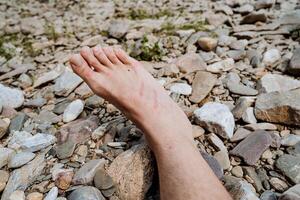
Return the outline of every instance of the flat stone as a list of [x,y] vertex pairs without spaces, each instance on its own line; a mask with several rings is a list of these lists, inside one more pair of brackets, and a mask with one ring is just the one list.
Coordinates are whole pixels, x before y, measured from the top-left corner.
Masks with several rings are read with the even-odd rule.
[[214,157],[218,162],[224,171],[225,170],[226,170],[230,168],[230,162],[229,158],[228,153],[227,151],[219,151],[215,153],[214,156]]
[[121,38],[127,33],[129,29],[129,25],[128,21],[122,20],[113,20],[110,24],[108,31],[110,36],[120,39]]
[[229,71],[234,68],[234,63],[235,63],[233,59],[231,58],[227,58],[221,61],[219,61],[208,66],[207,66],[206,70],[213,73],[219,73]]
[[33,192],[29,194],[28,194],[26,198],[28,200],[43,200],[43,196],[44,197],[42,193],[37,192]]
[[256,101],[255,108],[255,114],[256,118],[265,121],[277,123],[281,123],[291,125],[300,125],[300,103],[299,99],[300,93],[300,88],[295,90],[278,93],[279,92],[273,92],[259,95]]
[[22,189],[22,191],[26,190],[29,185],[33,183],[42,173],[45,166],[46,166],[46,162],[44,160],[44,154],[39,154],[36,158],[26,165],[20,168],[13,171],[9,179],[6,187],[3,193],[2,194],[1,200],[9,200],[10,195],[16,190],[18,189]]
[[192,92],[192,87],[189,85],[185,83],[175,83],[171,85],[170,90],[171,91],[174,93],[185,95],[190,95]]
[[87,98],[85,102],[85,106],[88,107],[94,108],[98,108],[104,104],[105,100],[102,98],[96,95],[94,95],[92,96]]
[[257,10],[267,8],[271,8],[276,2],[276,0],[257,0],[255,3],[255,7]]
[[86,98],[92,96],[94,93],[93,92],[87,84],[88,83],[83,82],[85,83],[83,83],[77,88],[76,88],[74,92],[79,95],[80,95],[81,98]]
[[244,174],[243,171],[242,167],[238,166],[234,166],[236,167],[233,167],[231,171],[232,175],[236,176],[234,177],[242,178]]
[[291,197],[289,200],[295,200],[300,199],[300,184],[296,184],[298,185],[295,185],[284,192],[283,195]]
[[55,187],[51,188],[51,189],[48,193],[44,199],[45,200],[56,200],[56,199],[58,195],[58,188],[56,187]]
[[191,102],[196,103],[200,103],[210,92],[214,86],[217,80],[217,76],[208,72],[200,71],[199,70],[196,74],[192,84],[192,94],[189,99]]
[[277,197],[275,193],[271,191],[267,190],[268,191],[263,192],[260,197],[260,200],[277,200]]
[[267,123],[261,122],[263,123],[249,124],[245,125],[244,128],[245,128],[252,131],[259,130],[277,130],[277,126],[273,124],[269,123]]
[[72,101],[68,99],[66,99],[56,104],[55,105],[54,109],[53,110],[54,113],[59,115],[62,114],[63,114],[63,113],[67,107]]
[[108,173],[112,178],[115,184],[117,191],[116,191],[120,199],[129,200],[133,199],[140,200],[144,199],[146,194],[148,190],[152,184],[152,179],[154,171],[153,164],[153,159],[150,150],[146,145],[142,144],[134,146],[128,150],[120,154],[115,158],[111,164],[108,169]]
[[281,59],[281,55],[278,49],[269,49],[271,50],[267,50],[264,54],[262,62],[267,66],[271,66]]
[[54,89],[55,94],[61,96],[68,96],[83,80],[78,76],[74,73],[66,70],[63,74],[58,77],[55,82]]
[[82,186],[84,187],[80,187],[72,192],[68,197],[68,200],[101,200],[105,200],[105,199],[101,193],[97,188],[89,186]]
[[10,122],[11,121],[7,120],[0,119],[0,140],[7,132],[8,128],[10,124]]
[[20,190],[17,190],[15,191],[10,195],[9,200],[25,200],[25,195],[24,191]]
[[254,96],[258,94],[258,91],[257,90],[250,87],[246,86],[241,83],[238,82],[228,81],[226,85],[226,86],[231,93],[236,94],[247,96]]
[[15,151],[9,148],[5,148],[3,147],[1,148],[0,149],[0,169],[6,165],[7,165],[7,164],[9,160],[15,153]]
[[236,102],[236,104],[234,108],[232,109],[232,113],[234,116],[234,118],[238,120],[242,118],[242,116],[247,109],[249,107],[254,103],[255,99],[252,97],[240,97]]
[[18,89],[14,88],[7,87],[1,84],[0,85],[0,99],[2,103],[3,106],[8,106],[14,108],[18,108],[22,106],[24,102],[24,96],[22,91]]
[[18,141],[18,144],[22,150],[31,152],[35,152],[45,148],[55,143],[56,141],[56,137],[52,135],[48,134],[38,133],[37,134],[31,137],[25,139],[21,141]]
[[200,152],[203,158],[207,163],[217,177],[217,178],[222,179],[223,175],[223,170],[217,159],[212,156],[209,154],[205,152],[202,151]]
[[112,179],[107,173],[104,169],[98,169],[94,177],[94,183],[97,188],[101,190],[105,190],[110,188],[114,186],[113,180]]
[[244,128],[238,128],[234,134],[232,138],[230,138],[231,143],[232,142],[236,142],[242,140],[251,134],[251,131],[248,130]]
[[281,139],[281,145],[286,146],[293,146],[297,144],[299,141],[300,143],[300,135],[288,134],[290,135],[288,135],[285,137]]
[[276,177],[272,177],[269,181],[273,188],[275,188],[275,190],[280,192],[284,192],[288,187],[287,183],[286,183],[280,179]]
[[68,158],[72,156],[76,146],[76,143],[72,142],[74,141],[69,140],[67,141],[66,142],[56,146],[56,153],[58,158],[60,159],[64,159]]
[[50,111],[46,110],[41,110],[41,111],[37,117],[35,117],[35,121],[39,123],[39,124],[43,123],[47,123],[54,124],[60,122],[61,122],[61,116],[59,116]]
[[8,166],[10,168],[18,168],[26,164],[32,160],[34,159],[35,155],[34,153],[28,152],[21,152],[19,153],[18,153],[14,155],[9,159]]
[[55,69],[48,72],[44,73],[34,81],[34,83],[33,87],[38,87],[44,84],[54,80],[58,77],[63,73],[63,69],[62,67],[59,67],[55,68]]
[[18,113],[11,121],[9,128],[9,130],[10,132],[15,131],[20,131],[23,127],[24,124],[29,117],[24,113]]
[[96,173],[99,169],[104,167],[104,164],[107,162],[103,159],[97,159],[95,160],[91,160],[89,161],[80,168],[75,174],[73,178],[72,183],[76,185],[83,184],[88,184],[92,182]]
[[267,20],[267,18],[265,14],[263,13],[251,13],[247,15],[242,19],[243,20],[239,23],[242,24],[253,24],[257,22],[266,22]]
[[59,169],[57,170],[53,170],[52,173],[52,178],[55,182],[55,184],[59,189],[63,190],[67,190],[71,185],[72,180],[74,175],[73,169]]
[[254,114],[254,108],[252,107],[248,107],[242,116],[243,121],[250,124],[256,124],[257,122],[257,121]]
[[225,138],[231,138],[233,134],[235,123],[234,118],[232,114],[227,106],[220,103],[210,102],[205,104],[200,108],[195,110],[194,113],[197,123],[205,128],[209,131],[217,134]]
[[41,107],[47,103],[47,100],[41,97],[39,97],[28,101],[24,103],[24,106],[33,107]]
[[66,124],[67,123],[74,120],[80,115],[84,108],[84,102],[82,100],[78,99],[74,101],[69,104],[66,108],[66,109],[63,114],[63,120]]
[[211,133],[208,137],[209,140],[216,149],[220,151],[225,151],[226,153],[227,149],[225,146],[223,142],[218,136],[213,133]]
[[243,169],[246,175],[247,175],[253,180],[253,184],[252,184],[255,188],[257,192],[259,192],[263,190],[264,190],[262,183],[258,175],[253,167],[243,167]]
[[217,39],[209,37],[200,37],[197,42],[201,48],[202,50],[207,51],[211,51],[215,49],[217,47],[218,41]]
[[260,92],[265,93],[274,92],[278,91],[279,92],[292,90],[298,88],[300,88],[300,81],[292,78],[288,76],[286,76],[275,74],[267,74],[263,76],[258,83],[258,86],[257,86]]
[[247,164],[251,165],[255,165],[255,164],[259,159],[264,151],[271,145],[272,141],[272,139],[269,133],[264,131],[257,131],[253,133],[252,133],[235,147],[234,149],[230,151],[230,154],[238,156],[242,158]]
[[280,156],[276,162],[276,167],[286,176],[290,179],[293,183],[298,184],[300,183],[300,156],[296,156],[287,154],[283,154],[285,155]]
[[8,144],[8,147],[12,149],[18,149],[16,150],[20,149],[21,146],[20,145],[23,141],[27,139],[32,137],[33,136],[29,133],[25,131],[15,131],[13,132]]
[[291,74],[295,76],[299,76],[300,74],[300,48],[298,48],[293,51],[293,55],[287,68],[287,71]]
[[206,64],[200,55],[195,53],[189,53],[179,57],[176,61],[176,64],[181,72],[184,73],[189,73],[194,72],[200,70],[204,72],[207,66]]

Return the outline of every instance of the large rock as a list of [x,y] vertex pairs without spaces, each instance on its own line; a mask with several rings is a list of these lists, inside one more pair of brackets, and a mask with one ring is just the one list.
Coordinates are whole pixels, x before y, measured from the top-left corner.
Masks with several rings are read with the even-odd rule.
[[210,92],[215,84],[217,80],[217,76],[208,72],[200,71],[199,70],[196,74],[192,84],[192,94],[189,99],[191,102],[196,103],[200,103]]
[[200,55],[195,53],[189,53],[180,57],[176,60],[176,64],[180,70],[181,72],[186,73],[190,73],[199,70],[203,71],[205,70],[207,66],[206,64]]
[[231,112],[227,106],[221,103],[209,102],[200,108],[195,110],[194,114],[196,118],[196,122],[200,125],[204,127],[209,131],[217,134],[225,138],[232,138],[235,125],[235,123],[234,118]]
[[150,149],[146,146],[142,144],[135,146],[119,155],[111,164],[108,169],[108,173],[112,178],[115,184],[117,189],[117,193],[120,199],[127,200],[133,200],[131,199],[139,200],[143,200],[148,190],[152,183],[153,171],[154,170],[153,165],[153,159],[151,155]]
[[18,89],[14,88],[10,88],[5,86],[1,84],[0,85],[0,101],[1,101],[3,106],[8,106],[13,108],[17,108],[23,105],[24,101],[24,96],[22,91]]
[[300,183],[300,157],[299,155],[297,156],[287,154],[283,154],[276,162],[276,167],[280,169],[284,174],[286,176],[290,179],[293,183],[298,184]]
[[78,76],[74,73],[69,71],[65,71],[62,75],[57,78],[55,82],[54,89],[55,94],[61,96],[68,96],[83,80]]
[[43,170],[46,165],[44,158],[45,155],[43,153],[39,155],[36,158],[26,165],[20,168],[13,171],[9,179],[6,187],[2,195],[1,200],[9,200],[10,195],[16,190],[20,190],[24,191],[40,176],[43,171]]
[[252,133],[241,142],[232,150],[231,149],[230,154],[242,157],[245,162],[250,165],[255,165],[255,164],[266,149],[270,146],[272,142],[272,138],[270,134],[268,132],[262,131],[257,131],[253,133]]
[[287,76],[280,75],[276,74],[267,74],[263,76],[258,83],[258,87],[259,91],[265,93],[274,92],[278,91],[278,92],[291,90],[293,89],[300,88],[300,81]]
[[293,55],[287,68],[287,71],[291,74],[296,76],[300,76],[300,48],[298,48],[294,50]]
[[80,187],[75,190],[68,196],[68,200],[101,200],[105,200],[105,199],[101,193],[97,188],[89,186],[82,186],[84,187]]
[[255,114],[256,118],[261,120],[270,122],[287,124],[292,125],[300,125],[300,103],[299,99],[300,93],[300,89],[293,90],[284,92],[273,92],[259,95],[256,101],[255,108]]

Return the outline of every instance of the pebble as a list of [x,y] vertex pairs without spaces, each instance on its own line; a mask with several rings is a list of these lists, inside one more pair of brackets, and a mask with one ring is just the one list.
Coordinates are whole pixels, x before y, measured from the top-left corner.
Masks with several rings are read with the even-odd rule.
[[236,167],[233,167],[231,171],[232,175],[236,176],[234,177],[242,178],[243,176],[243,171],[242,167],[238,166],[234,166]]
[[22,91],[16,88],[13,88],[7,87],[2,84],[0,84],[0,99],[3,107],[4,106],[8,106],[14,108],[18,108],[22,106],[24,102],[24,96]]
[[9,148],[0,148],[0,169],[5,166],[6,166],[10,158],[15,154],[14,150],[13,150]]
[[227,58],[223,60],[212,64],[208,66],[207,66],[206,70],[213,73],[219,73],[229,71],[234,68],[234,63],[235,63],[233,59],[231,58]]
[[192,87],[189,85],[185,83],[174,83],[176,84],[172,84],[171,88],[170,86],[170,91],[174,93],[185,95],[189,95],[192,94]]
[[265,14],[263,13],[257,13],[253,12],[247,15],[241,20],[240,24],[253,24],[257,22],[266,22],[267,20],[267,18]]
[[218,136],[213,133],[211,133],[208,137],[209,140],[216,149],[220,151],[224,151],[227,152],[227,148],[225,146],[223,142]]
[[121,20],[113,20],[110,24],[108,31],[110,36],[120,39],[121,38],[128,32],[129,28],[129,23],[127,21]]
[[17,190],[15,191],[10,195],[9,200],[25,200],[25,195],[24,191],[20,190]]
[[199,38],[197,42],[199,46],[200,46],[202,50],[207,51],[212,51],[217,47],[218,41],[217,39],[209,37],[203,37]]
[[58,188],[62,190],[66,190],[70,187],[72,180],[72,179],[74,175],[73,169],[56,169],[58,170],[53,170],[52,174],[52,178],[55,182],[55,184]]
[[281,139],[281,145],[286,146],[293,146],[297,144],[299,141],[300,143],[300,135],[288,134],[290,135],[288,135],[285,137]]
[[261,194],[260,199],[261,200],[277,200],[277,197],[275,193],[271,191],[267,190]]
[[39,97],[28,101],[24,103],[24,106],[33,107],[41,107],[47,103],[47,100],[41,97]]
[[214,154],[214,158],[218,161],[221,166],[223,170],[226,170],[230,168],[230,162],[229,158],[228,153],[227,151],[219,151]]
[[83,186],[76,189],[69,195],[67,199],[70,200],[81,200],[85,199],[90,200],[105,200],[105,199],[101,193],[97,188],[89,186]]
[[26,164],[32,160],[34,159],[35,155],[34,153],[28,152],[22,152],[15,154],[9,159],[8,166],[10,168],[18,168]]
[[48,134],[38,133],[37,134],[31,137],[25,139],[21,141],[18,141],[18,144],[22,150],[31,152],[35,152],[45,148],[55,143],[56,141],[56,137],[52,135]]
[[177,57],[176,64],[177,66],[182,73],[189,73],[200,70],[200,71],[204,71],[205,70],[207,66],[203,59],[199,54],[193,53],[190,53],[183,55],[178,58]]
[[63,68],[62,67],[59,67],[55,68],[55,69],[48,72],[44,73],[34,81],[34,83],[33,87],[38,87],[44,84],[54,80],[60,76],[63,72]]
[[110,188],[114,186],[113,180],[112,179],[107,173],[104,169],[98,169],[94,177],[94,181],[95,187],[96,187],[100,190],[105,190]]
[[205,103],[202,107],[195,110],[194,113],[197,123],[205,128],[209,131],[217,134],[225,138],[231,138],[233,134],[235,123],[234,118],[232,114],[227,106],[223,104],[214,102]]
[[293,183],[298,184],[300,183],[300,156],[295,156],[287,154],[283,154],[285,155],[280,156],[276,162],[276,167],[286,176],[290,179]]
[[248,124],[243,127],[245,128],[252,131],[259,130],[277,130],[277,126],[273,124],[269,123],[261,122],[262,123]]
[[242,157],[245,162],[249,165],[255,165],[256,163],[259,159],[264,151],[270,146],[272,142],[272,138],[268,132],[262,131],[257,131],[253,133],[252,133],[241,142],[232,150],[230,152],[231,155],[234,155]]
[[288,186],[285,182],[280,179],[276,177],[272,177],[269,181],[270,183],[276,191],[283,192],[288,188]]
[[56,187],[55,187],[51,188],[51,189],[45,197],[44,200],[56,200],[56,199],[58,195],[58,188]]
[[267,66],[271,66],[281,59],[281,55],[278,49],[269,49],[271,50],[267,50],[264,54],[262,62]]
[[232,142],[236,142],[242,140],[251,134],[251,131],[248,130],[244,128],[238,128],[235,132],[232,138],[230,138],[231,143]]
[[256,124],[257,122],[257,121],[254,114],[254,108],[252,107],[248,107],[242,116],[243,121],[250,124]]
[[15,131],[19,131],[22,130],[24,124],[29,117],[24,113],[18,113],[11,121],[9,128],[9,132]]
[[84,108],[84,102],[81,100],[78,99],[74,101],[69,104],[66,108],[63,114],[63,120],[66,124],[67,123],[74,120],[80,115]]
[[26,200],[43,200],[44,197],[42,193],[37,192],[33,192],[29,194],[28,194],[26,198]]
[[291,74],[295,76],[299,76],[300,74],[300,48],[298,48],[294,50],[293,55],[291,59],[287,68],[287,71]]
[[267,74],[263,76],[258,83],[258,85],[259,91],[265,93],[274,92],[279,91],[277,92],[287,91],[298,88],[300,88],[300,81],[292,78],[288,76],[286,76],[275,74]]
[[68,96],[83,80],[78,76],[74,73],[66,70],[66,71],[57,78],[55,82],[54,89],[55,94],[61,96]]

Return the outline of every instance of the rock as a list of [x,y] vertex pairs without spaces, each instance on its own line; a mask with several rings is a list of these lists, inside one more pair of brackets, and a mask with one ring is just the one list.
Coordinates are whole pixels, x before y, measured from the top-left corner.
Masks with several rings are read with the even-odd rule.
[[18,153],[14,155],[9,159],[8,166],[10,168],[18,168],[26,164],[32,160],[34,159],[35,155],[34,153],[28,152],[21,152],[19,153]]
[[207,163],[217,177],[217,178],[222,179],[223,175],[223,170],[219,163],[214,157],[209,154],[205,152],[201,151],[201,154],[203,158]]
[[133,199],[140,200],[144,199],[145,196],[152,183],[153,169],[153,159],[149,148],[143,144],[134,146],[128,150],[120,154],[115,158],[111,164],[108,169],[108,173],[112,178],[115,184],[117,191],[118,196],[120,199],[129,200]]
[[55,105],[54,109],[53,110],[54,113],[59,115],[62,114],[63,114],[63,113],[67,107],[72,101],[68,99],[66,99],[56,104]]
[[24,99],[24,97],[23,92],[18,89],[14,88],[7,87],[1,84],[0,85],[0,101],[1,101],[3,106],[8,106],[14,108],[18,108],[23,105]]
[[13,171],[9,179],[6,187],[3,193],[2,194],[1,200],[9,200],[9,196],[16,190],[18,189],[27,190],[25,189],[37,179],[41,174],[46,164],[44,160],[44,154],[39,154],[41,155],[36,156],[36,158],[26,165],[20,168]]
[[74,120],[80,115],[84,108],[84,102],[81,100],[78,99],[74,101],[69,104],[63,114],[63,120],[66,124],[67,123]]
[[223,60],[212,64],[208,66],[207,66],[206,70],[213,73],[219,73],[229,71],[234,68],[234,60],[231,58],[227,58]]
[[55,136],[48,134],[37,133],[37,134],[31,137],[29,137],[21,141],[19,141],[17,142],[21,149],[25,151],[34,152],[38,151],[47,147],[50,145],[54,144],[56,141],[56,140]]
[[9,128],[9,130],[10,132],[15,131],[20,131],[23,127],[24,124],[29,117],[24,113],[18,113],[11,121]]
[[58,116],[52,112],[47,110],[41,110],[41,112],[39,114],[35,119],[35,121],[39,123],[40,124],[46,123],[49,124],[47,123],[54,124],[60,122],[61,122],[61,116]]
[[59,169],[57,170],[53,170],[52,174],[52,178],[55,182],[55,184],[58,188],[62,190],[66,190],[70,187],[74,174],[73,169]]
[[29,194],[28,194],[26,198],[26,200],[43,200],[43,196],[44,197],[42,193],[37,192],[33,192]]
[[263,76],[258,83],[258,85],[259,91],[265,93],[274,92],[278,91],[279,92],[292,90],[298,88],[300,88],[300,81],[287,76],[280,75],[276,74],[267,74]]
[[0,119],[0,140],[7,132],[7,130],[10,124],[10,120],[9,119],[7,120]]
[[255,165],[255,164],[259,159],[263,152],[271,145],[272,141],[272,139],[269,133],[264,131],[257,131],[251,134],[241,142],[232,150],[231,149],[230,154],[242,157],[245,162],[250,165]]
[[236,94],[247,96],[254,96],[258,94],[258,91],[250,87],[244,85],[239,82],[229,81],[226,84],[226,86],[231,93]]
[[253,200],[259,200],[259,199],[255,194],[254,188],[252,188],[252,185],[240,179],[233,177],[229,176],[225,176],[224,181],[225,179],[225,186],[231,195],[233,199]]
[[291,59],[287,68],[287,71],[291,74],[295,76],[300,76],[300,48],[298,48],[294,50],[293,55]]
[[205,131],[203,128],[197,125],[192,125],[192,130],[193,128],[192,132],[193,130],[193,138],[196,138],[201,136],[204,135]]
[[50,71],[43,74],[34,81],[34,83],[33,87],[38,87],[44,84],[54,80],[55,79],[60,76],[63,72],[63,68],[59,66],[60,67],[55,68],[55,69]]
[[76,146],[76,143],[72,142],[74,141],[69,140],[64,143],[56,146],[56,150],[57,156],[59,159],[64,159],[68,158],[72,156]]
[[33,136],[29,133],[25,131],[15,131],[13,132],[8,144],[8,147],[12,149],[20,149],[20,143],[21,143],[25,140]]
[[201,48],[202,50],[206,51],[210,51],[214,50],[217,46],[218,42],[219,41],[215,39],[210,37],[202,37],[198,39],[198,44]]
[[185,83],[175,83],[170,87],[170,91],[174,93],[185,95],[190,95],[192,92],[192,87],[189,85]]
[[103,168],[106,161],[103,159],[97,159],[95,160],[91,160],[82,166],[75,174],[73,178],[72,183],[76,185],[83,184],[88,184],[92,182],[96,173],[98,169]]
[[240,13],[244,15],[244,14],[248,14],[254,11],[254,7],[250,4],[245,4],[233,10],[236,12]]
[[97,35],[92,37],[91,37],[83,41],[80,46],[87,46],[92,47],[98,45],[102,45],[100,46],[104,45],[103,38],[103,36],[101,35]]
[[41,97],[38,97],[38,98],[30,100],[24,103],[24,106],[33,107],[41,107],[47,103],[47,100]]
[[7,182],[9,178],[9,172],[2,170],[0,170],[0,192],[2,192],[5,188]]
[[94,95],[86,99],[85,103],[86,107],[97,108],[98,108],[104,104],[105,100],[102,98],[96,95]]
[[112,179],[107,173],[104,169],[98,169],[94,177],[94,183],[96,187],[100,190],[105,190],[110,188],[114,186],[113,180]]
[[74,73],[69,71],[66,71],[56,79],[54,87],[54,91],[56,95],[63,96],[68,96],[83,80],[78,76]]
[[20,190],[17,190],[15,191],[10,195],[9,200],[25,200],[25,195],[24,191]]
[[200,103],[210,92],[214,86],[217,80],[217,76],[212,74],[208,72],[200,71],[199,70],[196,74],[192,84],[192,94],[189,99],[191,102],[196,103]]
[[200,108],[195,110],[194,113],[197,123],[205,128],[209,131],[217,134],[225,138],[231,138],[233,134],[235,123],[234,118],[232,114],[227,106],[222,104],[213,102],[210,102],[205,104]]
[[259,95],[256,101],[255,108],[255,114],[256,118],[261,120],[270,122],[287,124],[294,125],[300,125],[300,100],[299,102],[300,89],[295,90],[278,93],[279,92],[273,92]]
[[268,191],[263,192],[260,197],[260,200],[277,200],[277,197],[275,193],[271,191],[267,190]]
[[263,13],[251,13],[247,15],[241,20],[240,24],[253,24],[257,22],[266,22],[267,20],[267,18],[265,14]]
[[225,146],[223,142],[218,136],[213,133],[211,133],[208,137],[209,140],[216,149],[220,151],[224,151],[227,152],[227,148]]
[[236,104],[234,108],[233,107],[232,112],[233,114],[235,119],[239,120],[247,109],[249,107],[254,103],[255,99],[251,97],[240,97],[236,102]]
[[254,114],[254,108],[252,107],[248,107],[242,116],[243,121],[250,124],[256,124],[257,122],[257,121]]
[[129,23],[127,21],[121,20],[113,20],[110,24],[108,32],[109,32],[109,35],[118,39],[122,38],[128,31],[129,29]]
[[257,10],[266,8],[270,8],[275,4],[276,0],[259,0],[255,2],[255,7]]
[[248,130],[243,128],[238,128],[234,134],[232,138],[230,138],[231,143],[232,142],[236,142],[242,140],[251,134],[251,131]]
[[79,95],[80,95],[81,98],[86,98],[92,96],[94,93],[93,92],[87,84],[88,83],[83,82],[85,83],[83,83],[78,87],[76,88],[74,92]]
[[225,170],[226,170],[230,168],[230,162],[229,157],[227,151],[219,151],[215,153],[214,156],[214,157],[218,162],[224,171]]
[[281,59],[281,55],[278,49],[269,49],[271,50],[267,50],[264,54],[262,62],[267,66],[271,66]]
[[200,55],[195,53],[189,53],[179,57],[176,61],[176,64],[181,72],[184,73],[189,73],[194,72],[200,70],[200,71],[204,71],[205,70],[207,66],[206,64]]
[[83,200],[81,199],[88,200],[105,200],[105,199],[101,193],[97,188],[89,186],[84,186],[76,189],[68,196],[68,200]]
[[287,154],[283,154],[285,155],[280,156],[276,162],[276,167],[286,176],[290,179],[293,183],[298,184],[300,183],[300,156],[295,156]]
[[8,162],[11,157],[15,154],[14,150],[13,150],[9,148],[2,148],[4,147],[0,148],[0,169],[6,165],[7,165]]
[[56,187],[55,187],[51,188],[51,189],[48,193],[44,199],[45,200],[56,200],[56,199],[58,195],[58,188]]
[[283,181],[276,177],[272,177],[269,181],[270,183],[273,187],[274,188],[276,189],[274,190],[281,192],[285,191],[288,187],[288,185]]
[[298,185],[295,185],[287,190],[288,191],[286,191],[282,194],[290,197],[291,197],[290,200],[296,200],[300,199],[300,191],[299,193],[300,189],[300,184],[296,184]]
[[262,187],[262,183],[258,175],[253,167],[243,167],[245,174],[250,177],[253,182],[252,184],[255,188],[257,192],[262,192],[260,191],[264,190],[263,185]]
[[236,167],[233,167],[231,171],[232,175],[236,176],[234,177],[242,178],[243,176],[243,171],[242,167],[238,166],[234,166]]
[[269,123],[265,123],[261,122],[263,123],[249,124],[245,125],[244,128],[245,128],[252,131],[259,130],[277,130],[277,129],[276,125]]
[[285,136],[287,137],[282,138],[281,143],[281,145],[286,146],[293,146],[297,144],[299,141],[300,143],[300,135],[288,134],[290,135]]

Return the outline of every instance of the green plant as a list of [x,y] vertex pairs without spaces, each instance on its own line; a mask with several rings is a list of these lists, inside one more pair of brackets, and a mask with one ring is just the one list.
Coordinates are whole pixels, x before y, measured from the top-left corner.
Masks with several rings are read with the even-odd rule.
[[140,49],[141,53],[137,56],[131,55],[140,60],[151,61],[157,61],[161,60],[164,53],[158,42],[153,43],[155,44],[150,44],[148,38],[145,36],[144,36],[141,41],[141,45]]
[[45,33],[47,37],[49,40],[53,40],[56,41],[58,39],[59,35],[56,31],[55,28],[55,26],[51,23],[46,23],[45,28]]

